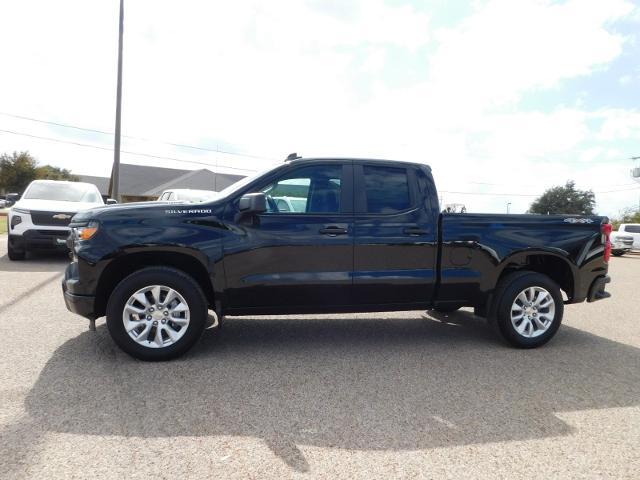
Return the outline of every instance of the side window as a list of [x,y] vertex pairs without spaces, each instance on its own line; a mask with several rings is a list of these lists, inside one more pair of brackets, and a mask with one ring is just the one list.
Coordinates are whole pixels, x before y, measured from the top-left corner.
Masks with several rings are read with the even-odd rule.
[[364,165],[363,168],[367,210],[368,213],[380,213],[385,214],[408,210],[411,206],[408,177],[406,168]]
[[261,190],[267,195],[268,213],[340,213],[342,165],[317,165],[301,168],[289,173]]

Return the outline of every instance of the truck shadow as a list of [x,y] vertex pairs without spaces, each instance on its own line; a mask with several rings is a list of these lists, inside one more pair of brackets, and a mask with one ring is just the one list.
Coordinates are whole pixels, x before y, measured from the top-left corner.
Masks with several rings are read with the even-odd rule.
[[309,467],[298,445],[367,450],[411,450],[479,443],[531,439],[570,434],[573,429],[554,414],[565,411],[634,406],[640,404],[640,350],[565,326],[547,347],[527,351],[511,349],[498,342],[483,321],[464,311],[436,319],[408,314],[403,318],[342,318],[275,319],[243,318],[229,319],[220,331],[207,330],[198,346],[184,358],[168,363],[145,363],[131,359],[116,348],[102,324],[95,333],[86,332],[62,345],[47,363],[25,401],[29,418],[41,431],[134,437],[196,436],[229,435],[259,437],[294,470],[307,471]]

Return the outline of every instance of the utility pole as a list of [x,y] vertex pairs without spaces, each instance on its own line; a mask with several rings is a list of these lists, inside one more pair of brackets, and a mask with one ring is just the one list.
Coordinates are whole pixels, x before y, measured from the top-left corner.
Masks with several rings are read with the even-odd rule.
[[119,23],[118,65],[117,78],[116,111],[115,127],[114,150],[114,158],[112,170],[111,187],[110,196],[119,202],[119,178],[120,156],[121,132],[121,112],[122,90],[122,72],[123,38],[124,0],[120,0]]
[[506,213],[509,214],[510,212],[510,208],[511,202],[508,202],[506,206]]
[[[636,167],[631,170],[631,178],[635,181],[640,182],[640,167]],[[631,159],[629,160],[636,161],[640,160],[640,156],[634,156],[629,158]],[[638,205],[638,211],[640,211],[640,198],[639,196]]]

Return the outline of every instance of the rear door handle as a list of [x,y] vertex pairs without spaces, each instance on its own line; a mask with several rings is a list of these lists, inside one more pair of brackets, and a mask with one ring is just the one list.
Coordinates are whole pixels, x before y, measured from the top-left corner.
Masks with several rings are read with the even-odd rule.
[[426,230],[415,227],[408,227],[403,230],[404,234],[412,236],[419,236],[428,234],[429,232]]
[[348,233],[348,229],[346,228],[341,227],[337,226],[329,226],[319,229],[319,233],[330,236],[343,235]]

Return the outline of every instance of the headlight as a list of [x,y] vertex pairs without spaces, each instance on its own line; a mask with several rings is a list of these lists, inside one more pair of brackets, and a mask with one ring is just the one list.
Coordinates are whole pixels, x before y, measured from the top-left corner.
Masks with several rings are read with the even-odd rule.
[[12,231],[15,227],[15,226],[21,223],[22,223],[22,218],[18,215],[14,215],[11,217],[11,221],[10,224]]
[[73,230],[74,239],[77,241],[84,241],[89,240],[94,237],[98,230],[99,226],[98,222],[94,221],[90,221],[87,225],[79,227],[74,227]]

